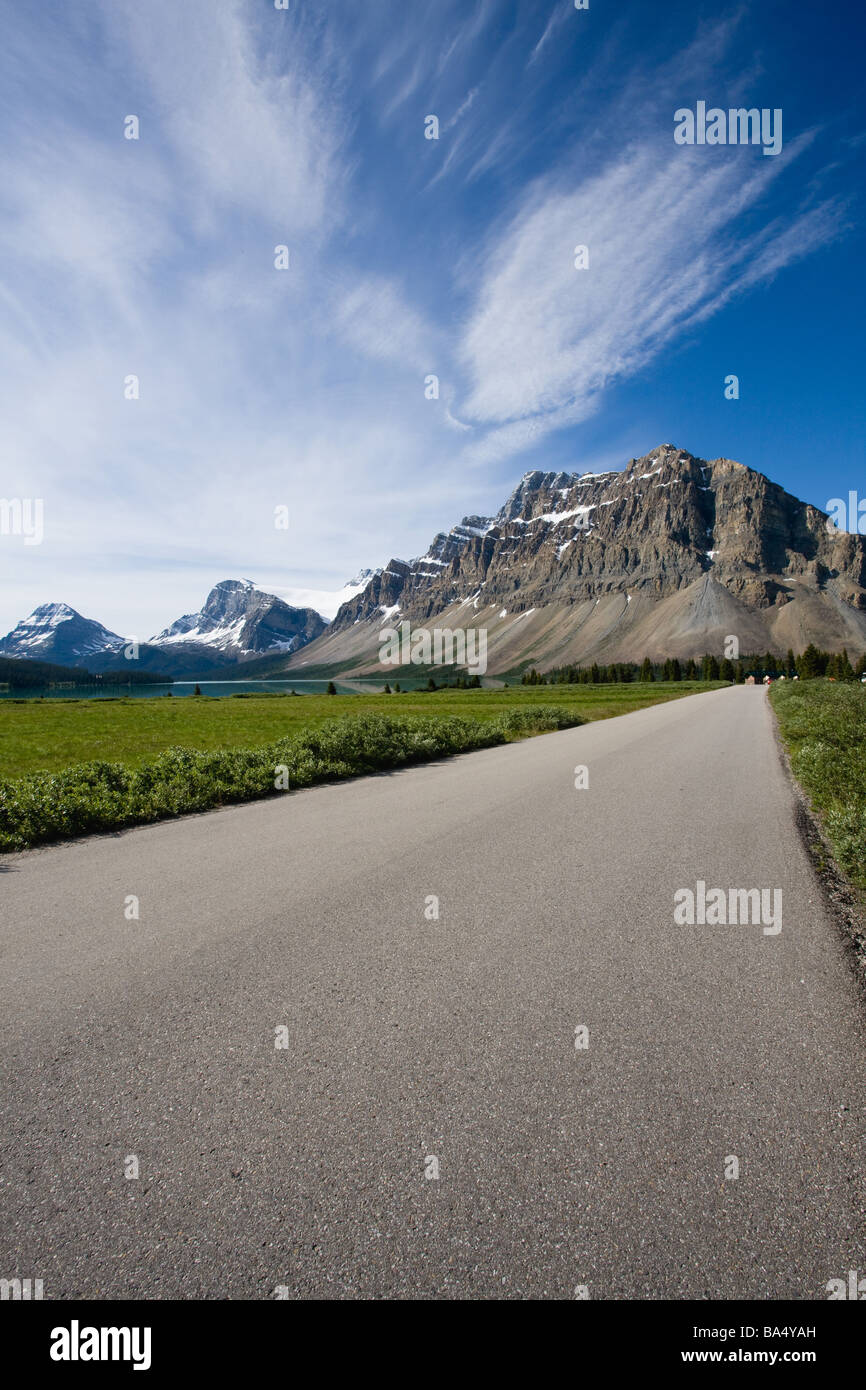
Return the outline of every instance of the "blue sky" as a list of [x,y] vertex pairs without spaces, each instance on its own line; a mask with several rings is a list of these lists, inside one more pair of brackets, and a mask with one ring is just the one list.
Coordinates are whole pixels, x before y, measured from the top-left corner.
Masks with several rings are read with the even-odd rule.
[[[855,488],[865,496],[862,188],[866,147],[862,18],[846,3],[663,4],[522,0],[292,0],[283,12],[269,0],[48,0],[38,5],[2,4],[4,41],[0,55],[0,496],[44,498],[46,538],[38,547],[0,536],[0,632],[41,602],[63,600],[122,634],[146,637],[199,605],[217,579],[249,577],[268,590],[337,590],[357,569],[423,553],[433,535],[468,514],[494,511],[528,468],[612,469],[668,440],[704,457],[737,457],[818,506]],[[753,146],[676,146],[673,111],[697,103],[783,109],[784,148],[776,158]],[[727,374],[739,375],[740,400],[723,398]],[[589,246],[589,269],[574,270],[575,245]],[[124,117],[138,115],[140,139],[124,139]],[[275,246],[289,246],[290,269],[274,269]],[[139,377],[140,399],[124,400],[124,379]],[[425,398],[425,377],[439,377],[439,400]],[[438,116],[439,140],[424,139],[427,116]],[[288,508],[288,530],[274,528],[277,506]]]

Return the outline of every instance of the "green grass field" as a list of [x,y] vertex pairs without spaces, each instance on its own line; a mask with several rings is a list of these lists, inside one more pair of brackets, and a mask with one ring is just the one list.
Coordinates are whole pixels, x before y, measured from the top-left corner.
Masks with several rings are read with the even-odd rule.
[[376,713],[392,716],[453,715],[489,721],[509,711],[553,704],[591,720],[611,717],[663,701],[717,687],[710,683],[684,682],[593,686],[586,685],[516,686],[500,690],[448,690],[390,695],[375,694],[284,696],[255,695],[215,699],[192,697],[122,698],[115,700],[0,700],[0,778],[13,778],[37,771],[58,771],[92,760],[106,760],[137,768],[172,746],[207,751],[257,747],[314,729],[330,718]]
[[862,902],[866,902],[866,689],[858,683],[813,680],[772,684],[770,697],[791,759],[792,771],[810,798],[840,866],[855,886]]

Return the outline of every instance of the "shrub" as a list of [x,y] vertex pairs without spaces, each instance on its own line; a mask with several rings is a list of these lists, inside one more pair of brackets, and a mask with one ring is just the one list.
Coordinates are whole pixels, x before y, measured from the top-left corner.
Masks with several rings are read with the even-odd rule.
[[298,789],[331,779],[360,775],[504,743],[511,736],[566,728],[584,723],[583,718],[564,709],[544,707],[511,711],[487,722],[454,716],[395,717],[374,714],[329,720],[318,727],[260,748],[204,751],[173,747],[134,770],[117,763],[93,761],[55,773],[40,773],[0,782],[0,850],[16,850],[52,840],[120,828],[278,794],[274,786],[277,766],[288,767],[290,789]]
[[771,687],[771,698],[791,759],[792,771],[811,799],[841,868],[862,892],[866,892],[866,691],[859,684],[831,683],[818,678],[807,681],[778,683]]

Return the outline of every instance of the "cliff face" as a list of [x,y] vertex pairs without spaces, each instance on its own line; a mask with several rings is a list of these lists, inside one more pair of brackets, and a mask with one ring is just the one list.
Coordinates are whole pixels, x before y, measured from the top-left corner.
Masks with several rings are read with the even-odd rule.
[[365,590],[336,614],[335,631],[399,605],[400,616],[421,622],[456,603],[480,596],[486,604],[505,602],[512,611],[597,598],[614,592],[649,595],[661,600],[709,575],[749,609],[759,610],[792,602],[790,587],[798,582],[829,593],[857,610],[866,611],[866,545],[861,537],[827,530],[825,514],[795,498],[762,475],[726,458],[705,462],[667,444],[619,471],[599,475],[532,472],[525,476],[495,518],[469,517],[447,535],[437,534],[426,556],[409,564],[395,559]]
[[411,562],[393,560],[340,609],[327,632],[285,663],[290,672],[305,666],[382,676],[378,658],[381,629],[407,618],[413,625],[486,629],[489,674],[513,672],[530,663],[544,669],[560,664],[698,656],[709,650],[722,656],[733,634],[741,652],[801,650],[811,641],[830,650],[866,651],[866,540],[828,528],[826,516],[761,475],[729,459],[702,460],[666,444],[617,472],[586,474],[532,472],[527,473],[495,517],[469,516],[447,534],[437,534],[425,556]]

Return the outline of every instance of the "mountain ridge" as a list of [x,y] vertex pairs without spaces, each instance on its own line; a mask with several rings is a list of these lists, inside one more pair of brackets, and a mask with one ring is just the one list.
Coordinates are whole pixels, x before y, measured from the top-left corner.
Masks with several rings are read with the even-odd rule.
[[495,517],[467,516],[447,533],[438,532],[424,556],[412,562],[392,559],[338,613],[327,632],[285,668],[338,663],[356,673],[381,672],[374,629],[406,619],[418,626],[437,618],[449,626],[478,626],[483,618],[491,640],[491,671],[505,673],[531,662],[543,666],[591,659],[626,660],[700,655],[736,635],[742,651],[801,648],[812,641],[825,648],[866,647],[866,543],[862,537],[835,529],[824,512],[798,499],[763,474],[725,457],[707,461],[666,443],[619,469],[596,473],[532,470],[523,475]]
[[265,655],[287,655],[320,635],[326,628],[325,620],[313,609],[292,607],[281,599],[256,588],[251,581],[224,580],[212,587],[200,612],[181,617],[149,641],[136,644],[137,656],[127,659],[126,652],[135,639],[118,636],[93,619],[85,618],[67,603],[40,605],[0,641],[0,656],[28,659],[50,659],[66,665],[86,659],[94,671],[119,671],[134,666],[143,671],[159,671],[174,677],[209,673],[238,666]]
[[[303,668],[379,677],[387,670],[378,661],[381,629],[407,619],[417,627],[435,620],[450,628],[482,627],[488,632],[491,674],[591,661],[698,656],[719,649],[734,634],[742,652],[801,650],[811,642],[826,650],[866,648],[866,539],[835,528],[823,511],[796,498],[763,474],[725,457],[707,461],[666,443],[617,470],[579,473],[535,469],[524,473],[494,516],[467,515],[447,533],[438,531],[424,555],[361,571],[343,590],[352,592],[329,624],[311,607],[298,608],[244,580],[224,580],[213,587],[200,611],[177,619],[139,649],[140,668],[178,677],[246,667],[258,675],[292,675]],[[82,660],[99,669],[122,669],[126,640],[62,604],[42,605],[0,642],[0,655]],[[67,644],[50,645],[59,628],[67,631]]]
[[[391,560],[361,594],[341,607],[331,627],[336,630],[399,601],[401,614],[420,620],[467,596],[467,583],[491,589],[493,599],[519,596],[518,609],[556,597],[583,598],[623,589],[650,589],[661,597],[708,572],[758,608],[777,599],[779,586],[766,582],[773,574],[834,582],[840,597],[857,609],[866,610],[866,552],[862,538],[823,527],[827,515],[794,497],[762,474],[726,458],[705,462],[672,445],[663,445],[619,471],[579,474],[533,470],[524,475],[495,517],[467,516],[447,534],[438,532],[425,555],[412,562]],[[649,490],[681,487],[682,500],[646,499]],[[756,525],[749,511],[756,503],[766,516]],[[553,565],[544,546],[555,542],[558,557]],[[514,549],[514,563],[507,563],[505,547]],[[728,515],[738,508],[740,514],[720,521],[719,510]],[[597,554],[588,553],[589,544],[602,547]],[[529,575],[516,575],[517,567],[530,569]],[[525,528],[539,527],[535,537]]]

